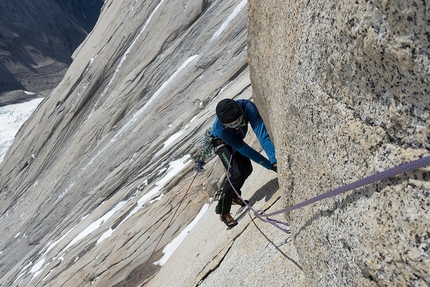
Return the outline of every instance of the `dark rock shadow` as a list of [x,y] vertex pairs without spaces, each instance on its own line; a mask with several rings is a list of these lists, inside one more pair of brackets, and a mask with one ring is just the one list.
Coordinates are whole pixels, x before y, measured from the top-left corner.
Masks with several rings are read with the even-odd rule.
[[4,63],[0,62],[0,94],[11,91],[16,90],[23,90],[24,88],[21,82],[17,79],[15,75],[12,74],[9,70],[4,64]]
[[255,222],[254,220],[251,220],[255,227],[260,233],[268,242],[270,244],[283,256],[288,260],[295,265],[302,271],[303,271],[303,269],[301,265],[296,261],[283,252],[280,248],[280,246],[290,243],[292,244],[291,236],[289,234],[288,236],[282,244],[278,246],[261,230]]
[[265,184],[254,193],[249,200],[250,206],[254,205],[257,201],[263,200],[264,198],[265,202],[269,201],[279,188],[278,178],[274,178]]
[[[254,193],[249,200],[249,204],[252,208],[255,203],[264,199],[266,203],[268,201],[269,201],[279,188],[278,178],[274,178],[265,184]],[[241,207],[237,212],[237,213],[241,213],[237,216],[236,220],[238,220],[242,219],[249,209],[246,207]]]

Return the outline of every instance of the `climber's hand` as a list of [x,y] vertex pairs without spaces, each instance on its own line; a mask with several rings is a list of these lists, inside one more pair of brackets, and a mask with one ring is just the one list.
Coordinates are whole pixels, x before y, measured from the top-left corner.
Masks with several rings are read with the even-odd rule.
[[275,171],[277,174],[277,163],[274,163],[272,166],[271,170]]
[[197,172],[203,172],[206,170],[202,167],[206,164],[202,159],[199,159],[195,160],[195,165],[194,170]]

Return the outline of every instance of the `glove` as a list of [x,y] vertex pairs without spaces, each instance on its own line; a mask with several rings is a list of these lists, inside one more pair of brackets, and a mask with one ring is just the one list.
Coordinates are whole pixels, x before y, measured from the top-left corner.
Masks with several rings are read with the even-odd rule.
[[196,161],[195,159],[195,164],[194,171],[199,172],[203,172],[206,170],[202,167],[206,164],[202,159],[197,159]]
[[274,163],[271,168],[271,170],[275,171],[277,174],[277,163]]

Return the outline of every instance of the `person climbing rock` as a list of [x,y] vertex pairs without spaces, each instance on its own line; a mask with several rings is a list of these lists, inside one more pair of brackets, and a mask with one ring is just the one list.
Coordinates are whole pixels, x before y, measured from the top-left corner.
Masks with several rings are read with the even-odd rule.
[[[241,189],[245,181],[253,171],[251,161],[252,160],[270,170],[277,172],[277,160],[274,145],[269,136],[264,123],[254,103],[249,100],[241,100],[223,99],[217,104],[216,111],[216,118],[212,128],[212,134],[213,138],[212,143],[215,152],[222,162],[227,172],[230,182],[227,181],[222,188],[222,194],[216,208],[216,213],[220,215],[220,219],[229,227],[234,227],[238,222],[232,218],[230,212],[232,204],[237,204],[242,206],[246,205],[236,194],[232,187],[241,195]],[[268,158],[268,159],[245,143],[244,140],[248,130],[248,124],[249,122]]]

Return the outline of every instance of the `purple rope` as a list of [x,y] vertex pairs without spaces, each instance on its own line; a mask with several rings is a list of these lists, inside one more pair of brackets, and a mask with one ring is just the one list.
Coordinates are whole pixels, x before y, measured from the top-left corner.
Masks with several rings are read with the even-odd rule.
[[271,224],[285,232],[290,233],[289,231],[278,225],[281,224],[288,226],[288,223],[276,220],[269,218],[271,216],[289,212],[296,209],[303,207],[330,197],[332,197],[345,192],[389,178],[393,177],[400,174],[416,170],[423,167],[430,165],[430,156],[428,156],[423,158],[415,160],[387,170],[372,175],[336,189],[322,194],[297,204],[281,210],[272,213],[266,214],[260,214],[244,201],[242,197],[238,193],[233,186],[230,180],[227,176],[229,182],[233,189],[242,201],[261,219]]
[[290,225],[286,222],[281,221],[270,218],[269,217],[265,218],[262,216],[265,216],[261,214],[252,207],[245,201],[234,187],[227,173],[227,178],[232,188],[235,192],[238,197],[242,200],[248,208],[254,212],[254,214],[262,220],[266,222],[271,224],[277,228],[288,234],[290,234],[290,231],[281,226],[282,225],[288,226]]
[[[257,217],[266,222],[273,225],[275,227],[288,234],[290,234],[290,231],[280,225],[283,225],[287,227],[290,225],[286,222],[285,222],[270,218],[269,217],[265,218],[262,216],[265,216],[261,214],[248,204],[241,196],[235,188],[232,183],[229,177],[227,171],[226,175],[227,179],[235,193],[250,210],[252,210]],[[230,159],[230,163],[231,163],[233,155],[233,153],[232,152]]]
[[312,198],[300,203],[273,213],[267,214],[261,216],[272,216],[277,214],[286,213],[291,211],[305,206],[327,198],[332,197],[345,192],[382,180],[393,177],[400,174],[416,170],[423,167],[430,165],[430,156],[428,156],[423,158],[409,162],[405,164],[392,168],[382,172],[377,173],[352,183]]

